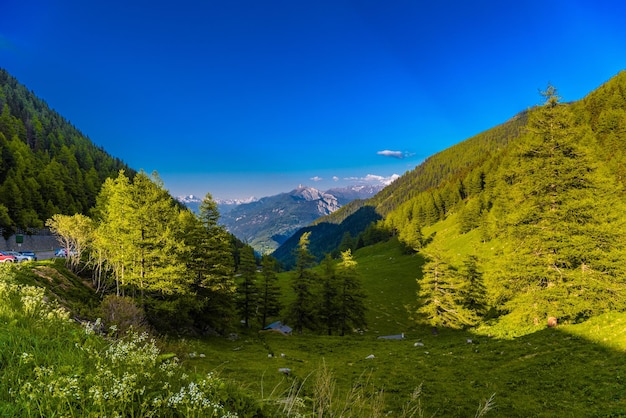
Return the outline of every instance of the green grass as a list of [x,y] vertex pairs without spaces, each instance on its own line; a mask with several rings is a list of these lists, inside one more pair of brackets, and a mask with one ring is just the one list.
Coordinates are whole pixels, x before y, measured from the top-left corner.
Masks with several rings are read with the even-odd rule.
[[[460,417],[474,416],[481,402],[494,395],[494,405],[487,417],[626,417],[626,313],[609,313],[579,324],[546,329],[515,338],[497,338],[489,336],[490,328],[482,327],[481,334],[443,329],[435,336],[429,328],[412,323],[405,307],[415,301],[421,256],[403,254],[399,244],[394,240],[357,251],[355,257],[368,299],[368,328],[362,335],[326,336],[309,333],[287,337],[275,334],[260,334],[253,330],[240,330],[238,339],[213,338],[166,341],[167,352],[176,352],[189,376],[204,376],[212,372],[250,396],[235,395],[229,397],[233,409],[241,411],[241,416],[252,416],[262,410],[250,405],[251,399],[257,399],[268,416],[286,416],[286,406],[292,401],[301,405],[298,411],[311,414],[320,391],[320,371],[328,370],[325,387],[333,388],[333,407],[352,406],[341,416],[412,416],[402,412],[418,405],[424,416]],[[87,337],[73,327],[54,329],[32,323],[33,319],[10,317],[11,307],[5,304],[0,335],[0,369],[4,374],[4,389],[21,386],[27,376],[33,377],[33,364],[20,363],[23,353],[32,353],[37,364],[58,363],[57,371],[69,379],[77,373],[96,382],[92,369],[96,358],[80,358]],[[72,293],[63,278],[46,278],[47,290],[69,305],[77,304]],[[25,411],[14,406],[5,393],[3,412]],[[377,336],[403,333],[405,340],[381,340]],[[280,280],[285,289],[289,291],[290,273],[283,273]],[[26,281],[38,279],[19,269],[19,276]],[[452,247],[461,255],[465,244],[461,240]],[[445,227],[438,231],[438,239],[445,239]],[[278,371],[288,367],[292,372],[288,377]],[[421,387],[421,395],[417,401],[411,396]],[[24,398],[20,408],[34,407]],[[46,405],[53,412],[58,404]],[[379,395],[385,403],[380,410]]]
[[[626,416],[626,363],[623,358],[626,347],[626,314],[613,313],[578,325],[560,326],[556,329],[546,329],[514,339],[500,339],[463,331],[441,330],[438,336],[432,335],[430,328],[417,325],[410,320],[405,306],[414,303],[421,259],[418,255],[403,255],[397,242],[391,241],[355,252],[364,287],[368,295],[368,329],[364,334],[343,337],[309,334],[288,337],[242,331],[239,339],[232,341],[216,338],[188,342],[190,351],[205,355],[188,359],[187,364],[195,370],[215,370],[223,377],[236,380],[259,399],[275,400],[286,392],[294,381],[303,382],[302,394],[311,397],[315,390],[315,376],[323,363],[331,372],[336,384],[338,399],[344,399],[354,387],[366,386],[372,395],[383,390],[386,413],[399,417],[415,389],[421,386],[420,402],[425,416],[465,417],[474,415],[480,403],[494,394],[495,407],[486,415],[497,417],[547,417]],[[405,332],[406,340],[380,340],[377,336]],[[469,250],[468,241],[457,244],[458,253]],[[288,378],[278,372],[279,368],[290,368],[293,374]],[[439,239],[445,238],[445,230],[440,229]],[[289,276],[285,273],[281,280],[286,282]],[[376,358],[366,359],[372,353]]]

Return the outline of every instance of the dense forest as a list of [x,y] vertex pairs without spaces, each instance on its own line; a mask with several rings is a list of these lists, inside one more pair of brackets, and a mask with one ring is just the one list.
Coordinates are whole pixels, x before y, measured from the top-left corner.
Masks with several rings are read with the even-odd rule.
[[70,214],[85,213],[95,205],[96,196],[106,178],[115,176],[123,168],[130,177],[134,171],[93,143],[82,133],[4,70],[0,68],[0,185],[0,228],[5,239],[18,229],[23,230],[43,228],[45,221],[56,213]]

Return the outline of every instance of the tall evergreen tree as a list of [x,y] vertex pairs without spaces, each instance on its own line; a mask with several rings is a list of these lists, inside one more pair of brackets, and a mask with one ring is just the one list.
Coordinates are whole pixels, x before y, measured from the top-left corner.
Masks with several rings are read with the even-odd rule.
[[499,228],[507,243],[499,260],[498,277],[491,277],[499,299],[504,302],[510,319],[523,324],[544,323],[546,317],[554,316],[564,320],[577,320],[606,310],[625,306],[624,268],[613,261],[623,257],[626,232],[622,215],[624,206],[619,197],[622,193],[614,178],[607,176],[595,163],[590,150],[594,140],[589,130],[576,124],[569,106],[561,104],[555,88],[550,85],[543,94],[544,104],[530,114],[528,131],[511,163],[502,170],[499,193],[493,209],[504,216],[499,216]]
[[487,291],[484,284],[482,271],[479,268],[478,258],[474,255],[469,255],[463,260],[463,265],[459,272],[464,282],[462,293],[462,302],[464,306],[475,314],[476,319],[483,317],[487,312]]
[[338,273],[337,306],[337,319],[340,336],[344,336],[347,331],[365,327],[366,323],[365,316],[366,311],[365,302],[365,297],[356,268],[358,263],[353,259],[350,249],[341,253],[342,259],[338,266]]
[[322,262],[321,289],[319,313],[319,318],[321,323],[326,329],[327,335],[332,335],[332,331],[337,328],[339,315],[338,306],[339,281],[337,275],[336,263],[328,253]]
[[423,277],[419,282],[417,319],[434,327],[435,329],[440,327],[461,328],[475,323],[475,315],[463,304],[463,282],[457,270],[452,267],[444,258],[437,249],[427,255],[428,261],[422,266]]
[[219,215],[216,203],[208,192],[200,205],[199,219],[202,225],[202,229],[199,236],[201,240],[196,243],[199,247],[201,257],[197,258],[195,288],[199,295],[204,301],[204,307],[202,311],[202,320],[209,323],[213,328],[224,332],[234,315],[234,303],[236,286],[234,280],[234,262],[233,251],[229,235],[224,228],[218,225]]
[[275,259],[268,255],[263,255],[261,262],[261,268],[262,268],[260,285],[259,286],[259,316],[262,328],[266,326],[269,318],[279,315],[281,307],[280,300],[280,288],[278,285],[278,277],[276,273],[277,263]]
[[253,248],[247,245],[240,251],[239,278],[239,282],[237,285],[237,307],[240,315],[246,328],[250,327],[250,319],[254,317],[257,308],[258,292],[256,273],[257,267]]
[[314,295],[312,287],[314,283],[315,275],[311,269],[315,262],[315,258],[308,250],[310,232],[306,232],[299,238],[299,245],[296,250],[296,266],[292,282],[292,287],[295,293],[295,297],[289,309],[289,316],[293,323],[293,328],[301,335],[304,328],[312,329],[316,326],[315,303]]

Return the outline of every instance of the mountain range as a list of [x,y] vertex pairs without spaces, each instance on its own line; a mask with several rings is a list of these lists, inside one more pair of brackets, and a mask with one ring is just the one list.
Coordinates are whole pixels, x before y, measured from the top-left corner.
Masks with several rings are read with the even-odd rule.
[[[373,196],[382,189],[385,185],[353,185],[340,188],[334,188],[324,192],[312,187],[299,185],[295,190],[258,199],[253,197],[243,200],[216,200],[220,214],[220,224],[224,225],[228,231],[241,240],[249,244],[258,252],[263,254],[272,252],[287,240],[298,230],[310,224],[317,219],[335,212],[344,205],[359,199],[367,199]],[[192,210],[197,212],[202,198],[191,195],[176,198]]]

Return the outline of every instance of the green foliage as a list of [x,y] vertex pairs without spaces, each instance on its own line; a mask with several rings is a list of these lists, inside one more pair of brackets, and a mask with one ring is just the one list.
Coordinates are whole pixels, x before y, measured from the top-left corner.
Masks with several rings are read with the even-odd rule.
[[3,270],[0,282],[0,320],[4,325],[0,330],[0,389],[0,410],[4,416],[131,416],[144,417],[157,415],[166,417],[187,416],[232,416],[223,405],[229,397],[221,380],[212,375],[189,376],[175,357],[163,358],[153,340],[148,339],[146,334],[128,333],[120,340],[109,340],[96,335],[94,331],[100,328],[99,323],[89,323],[83,328],[71,320],[69,312],[46,300],[43,288],[15,284],[9,272]]
[[117,293],[138,290],[143,300],[147,292],[155,292],[163,294],[184,293],[188,292],[190,283],[185,277],[177,236],[178,209],[158,178],[155,173],[152,179],[142,172],[137,175],[132,182],[121,172],[116,180],[106,182],[99,197],[96,213],[101,216],[94,245],[95,251],[103,255],[104,260],[115,275]]
[[295,296],[293,301],[289,308],[289,313],[288,315],[292,322],[293,328],[298,334],[302,334],[304,328],[312,329],[316,327],[316,315],[315,302],[313,287],[316,277],[315,273],[311,269],[315,262],[315,258],[308,250],[310,232],[305,232],[300,238],[296,258],[296,267],[293,273],[292,288]]
[[261,328],[265,328],[268,323],[269,318],[275,317],[280,314],[281,306],[280,298],[281,292],[278,282],[278,277],[276,273],[277,263],[275,259],[268,255],[263,255],[261,262],[261,277],[259,285],[259,291],[258,312]]
[[259,295],[259,290],[257,286],[256,273],[257,267],[253,248],[249,246],[245,246],[241,252],[241,260],[239,268],[239,281],[237,287],[237,308],[246,328],[250,326],[250,320],[254,318],[257,307],[257,303]]
[[118,159],[114,159],[102,149],[95,146],[88,138],[19,83],[4,70],[0,68],[0,157],[0,206],[8,210],[3,216],[0,208],[0,225],[3,237],[7,238],[18,228],[42,228],[45,220],[58,213],[69,215],[80,213],[86,214],[89,209],[94,206],[99,188],[106,178],[115,176],[120,169],[124,169],[133,176],[134,172]]
[[[295,258],[296,250],[299,244],[300,237],[305,233],[310,232],[309,245],[309,251],[315,256],[315,260],[319,262],[328,254],[337,253],[337,249],[341,246],[343,238],[348,234],[358,240],[358,236],[364,231],[373,223],[381,219],[381,217],[372,206],[361,206],[357,211],[344,218],[339,221],[333,218],[323,217],[324,222],[318,222],[313,225],[301,229],[292,236],[277,249],[272,254],[282,265],[286,269],[292,269],[295,265]],[[371,244],[375,243],[379,235],[375,235],[369,242]],[[361,239],[361,246],[366,245]],[[355,246],[359,247],[358,241]],[[385,239],[390,235],[386,234]]]
[[466,284],[457,270],[438,252],[431,252],[427,257],[427,262],[422,266],[423,276],[419,282],[418,307],[416,314],[418,320],[422,320],[436,329],[441,327],[460,328],[477,323],[476,312],[470,308],[470,302],[465,293]]
[[234,251],[229,235],[224,228],[218,225],[219,214],[216,203],[208,192],[200,205],[199,225],[191,229],[192,233],[186,243],[192,255],[191,265],[195,278],[193,287],[201,302],[202,306],[196,316],[199,323],[223,333],[230,327],[230,323],[235,316],[235,301],[236,285],[234,279],[235,266]]
[[337,267],[337,300],[335,309],[336,311],[339,335],[344,336],[347,331],[363,329],[366,325],[365,315],[366,311],[365,300],[366,297],[362,289],[357,270],[357,263],[353,258],[349,249],[341,253],[341,261]]
[[76,214],[72,216],[57,214],[45,222],[50,231],[58,237],[61,246],[65,251],[65,255],[68,266],[75,273],[78,269],[82,255],[87,249],[93,240],[94,234],[94,226],[92,220],[87,216],[80,214]]
[[496,223],[496,227],[507,243],[497,261],[500,265],[495,290],[503,298],[504,309],[524,324],[543,323],[549,315],[568,321],[576,321],[611,309],[622,308],[626,289],[623,282],[624,271],[612,261],[623,256],[626,231],[623,218],[624,208],[622,200],[618,197],[622,192],[591,157],[592,136],[583,127],[576,126],[570,108],[560,104],[554,88],[549,86],[545,94],[545,104],[530,115],[529,132],[512,157],[509,164],[503,167],[493,210],[503,214]]

